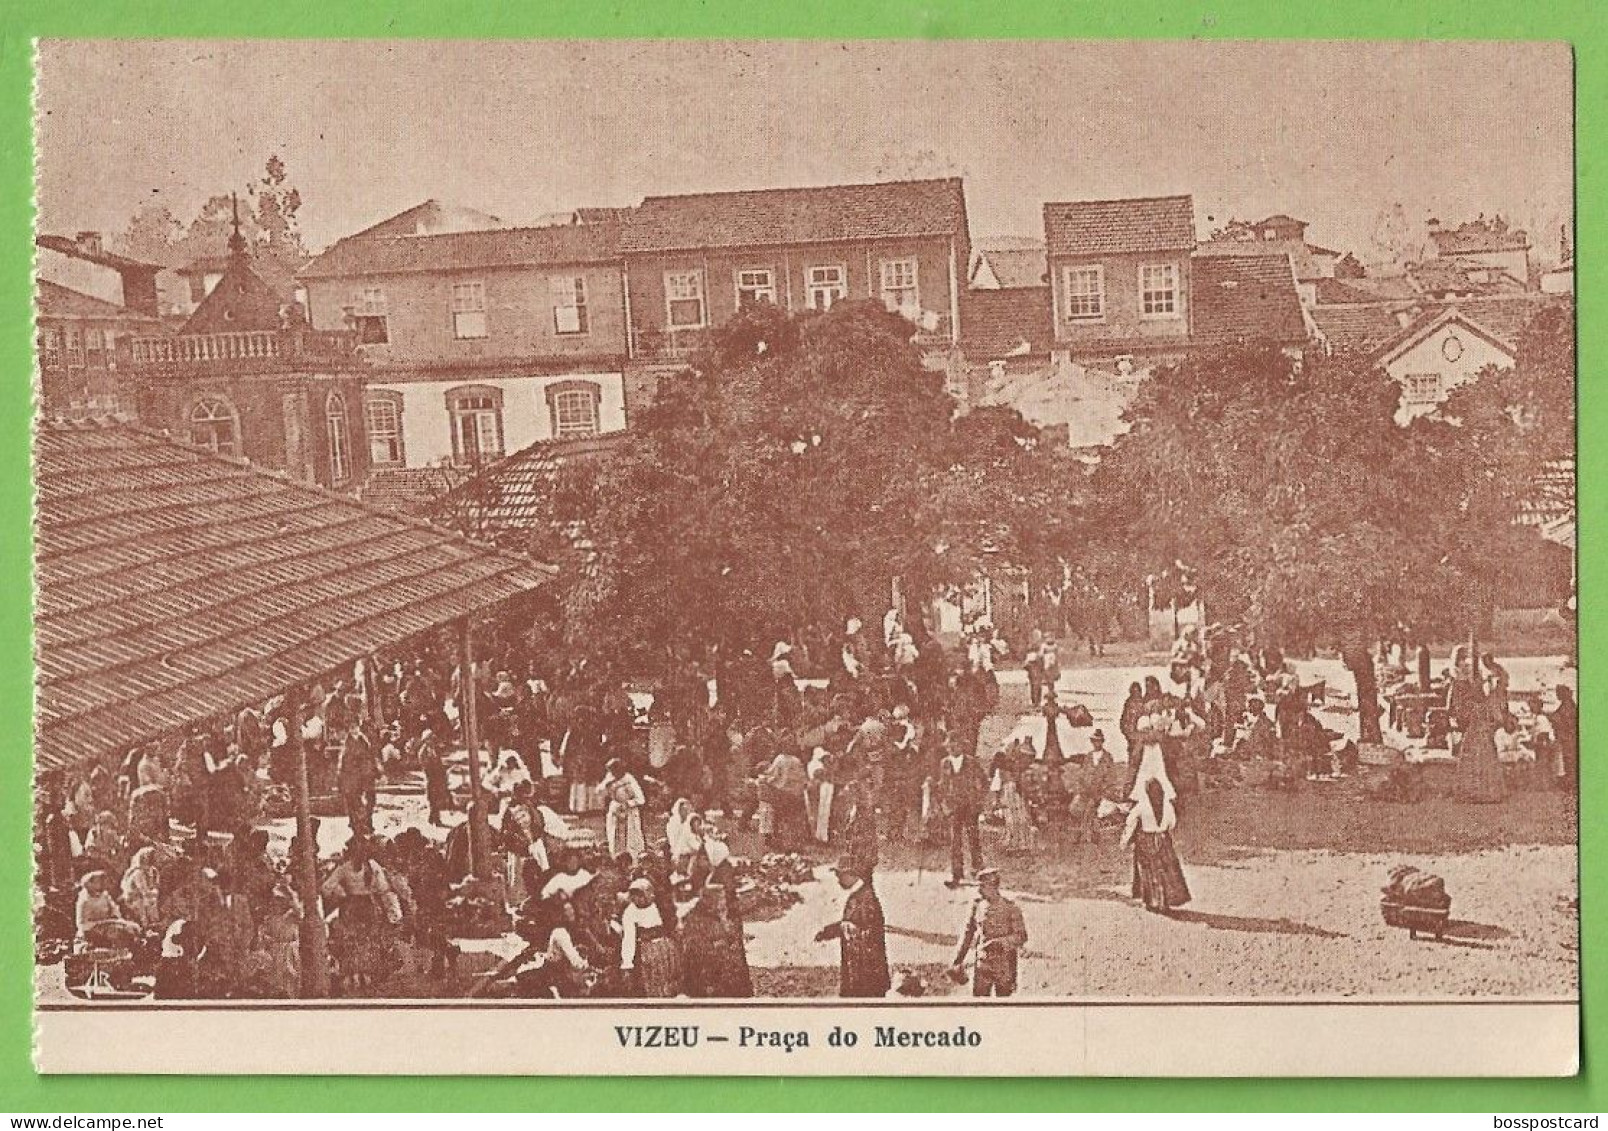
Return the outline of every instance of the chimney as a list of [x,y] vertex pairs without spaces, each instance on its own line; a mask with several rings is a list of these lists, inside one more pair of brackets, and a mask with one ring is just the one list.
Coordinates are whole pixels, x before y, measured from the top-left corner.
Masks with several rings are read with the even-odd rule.
[[79,251],[87,255],[99,256],[103,254],[103,247],[102,234],[98,231],[87,230],[76,233],[75,242]]

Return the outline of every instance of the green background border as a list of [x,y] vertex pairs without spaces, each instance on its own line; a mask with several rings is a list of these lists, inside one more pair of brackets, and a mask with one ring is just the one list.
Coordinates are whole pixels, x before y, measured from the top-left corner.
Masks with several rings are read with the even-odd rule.
[[[1018,1080],[558,1079],[40,1078],[31,1071],[28,885],[30,663],[29,624],[29,415],[31,243],[30,66],[32,37],[457,37],[1194,38],[1542,39],[1571,41],[1576,49],[1578,247],[1581,253],[1580,474],[1588,484],[1603,476],[1608,397],[1600,373],[1608,342],[1600,312],[1608,292],[1602,169],[1608,148],[1608,3],[1576,0],[1517,5],[1511,0],[1340,0],[1286,5],[1279,0],[1107,0],[993,0],[985,5],[958,0],[785,0],[774,4],[673,0],[604,5],[428,0],[181,0],[175,3],[86,0],[0,0],[0,241],[11,253],[0,260],[0,308],[15,312],[0,324],[0,361],[13,377],[0,385],[0,590],[13,596],[0,603],[0,718],[10,719],[0,763],[0,891],[5,894],[0,967],[0,1110],[37,1113],[241,1110],[665,1110],[1006,1109],[1035,1110],[1360,1110],[1575,1111],[1608,1109],[1608,1070],[1560,1081],[1218,1081]],[[1605,617],[1601,606],[1582,604],[1581,705],[1588,737],[1603,733]],[[1582,822],[1584,937],[1603,943],[1607,831],[1595,821]],[[1608,1017],[1608,945],[1584,946],[1585,1064]],[[1589,492],[1581,501],[1582,548],[1595,545],[1606,498]],[[1606,778],[1590,751],[1582,760],[1582,789],[1594,801]],[[1582,552],[1581,588],[1599,594],[1602,570]]]

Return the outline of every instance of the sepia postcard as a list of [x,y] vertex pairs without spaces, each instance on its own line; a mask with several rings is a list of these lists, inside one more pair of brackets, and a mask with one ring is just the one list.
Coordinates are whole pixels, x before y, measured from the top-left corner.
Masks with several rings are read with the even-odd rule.
[[1579,1069],[1573,79],[1568,45],[1511,42],[51,41],[36,44],[34,913],[37,1067],[44,1073],[1557,1076]]

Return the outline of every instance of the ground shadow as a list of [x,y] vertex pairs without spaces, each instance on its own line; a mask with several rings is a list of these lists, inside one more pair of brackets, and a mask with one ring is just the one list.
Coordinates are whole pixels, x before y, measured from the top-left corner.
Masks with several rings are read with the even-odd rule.
[[1257,933],[1293,935],[1322,938],[1345,938],[1344,934],[1287,919],[1279,919],[1238,916],[1182,909],[1171,912],[1168,917],[1179,922],[1198,923],[1213,929]]

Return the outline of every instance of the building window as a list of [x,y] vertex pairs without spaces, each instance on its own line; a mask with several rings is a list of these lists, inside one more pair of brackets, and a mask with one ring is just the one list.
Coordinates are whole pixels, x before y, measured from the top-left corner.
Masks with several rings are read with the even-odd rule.
[[345,399],[338,393],[330,393],[326,401],[326,424],[331,484],[344,483],[350,476],[351,472],[348,442],[348,425]]
[[371,465],[382,467],[398,467],[406,465],[402,428],[403,395],[399,392],[388,390],[370,390],[366,395],[364,403],[364,422],[369,444]]
[[736,274],[736,299],[738,308],[763,303],[776,304],[776,289],[773,269],[767,268],[740,269]]
[[586,288],[584,278],[571,276],[552,276],[549,281],[555,334],[585,334],[589,332]]
[[698,271],[666,272],[665,279],[668,324],[672,329],[698,328],[706,325],[706,314],[702,273]]
[[238,420],[236,412],[228,401],[220,397],[208,397],[197,401],[190,412],[190,441],[194,446],[207,448],[221,455],[240,455]]
[[1178,298],[1178,270],[1175,264],[1145,264],[1140,269],[1141,315],[1148,317],[1166,317],[1175,316],[1179,313]]
[[107,360],[107,347],[105,331],[99,328],[92,328],[85,331],[85,353],[87,366],[94,368],[105,368]]
[[461,466],[479,466],[501,458],[504,453],[503,424],[503,395],[500,389],[489,386],[464,386],[447,391],[446,397],[452,432],[453,459]]
[[847,297],[846,268],[840,265],[810,267],[806,276],[807,303],[810,309],[828,310],[835,302]]
[[1404,377],[1404,403],[1411,405],[1432,405],[1439,404],[1443,398],[1444,383],[1441,375],[1437,373],[1410,373]]
[[82,367],[84,363],[84,349],[82,332],[76,329],[68,329],[66,333],[66,364],[70,367]]
[[1102,320],[1105,314],[1104,301],[1103,268],[1097,264],[1092,266],[1067,267],[1064,272],[1067,318],[1071,320]]
[[51,329],[46,329],[41,332],[39,339],[39,351],[41,368],[57,368],[62,364],[63,342],[63,336],[61,330]]
[[600,387],[593,381],[561,381],[548,386],[545,391],[548,403],[553,437],[559,439],[595,436],[600,430]]
[[487,337],[487,326],[484,284],[480,282],[454,283],[452,288],[453,332],[456,339],[482,339]]
[[360,345],[388,344],[388,308],[385,293],[381,287],[363,287],[353,295],[353,329],[357,332]]
[[885,306],[891,311],[907,311],[920,310],[919,295],[917,283],[918,269],[916,259],[885,260],[880,264],[881,284],[881,293]]

